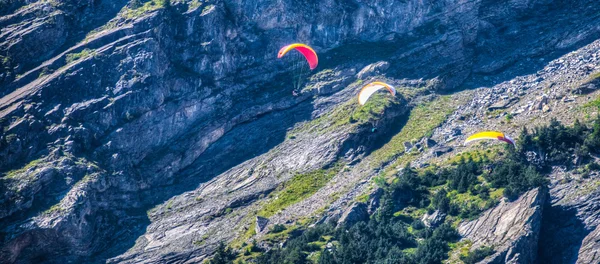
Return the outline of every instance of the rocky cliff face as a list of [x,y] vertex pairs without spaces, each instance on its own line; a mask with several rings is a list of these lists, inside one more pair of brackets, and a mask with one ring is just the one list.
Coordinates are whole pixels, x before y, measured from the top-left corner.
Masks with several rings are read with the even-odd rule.
[[[543,69],[550,60],[565,67],[537,74],[558,79],[553,89],[562,91],[597,70],[597,44],[592,43],[600,34],[599,6],[593,1],[541,0],[500,3],[493,1],[258,1],[10,1],[0,2],[0,95],[0,169],[0,258],[2,263],[65,262],[195,262],[210,255],[219,241],[232,241],[251,228],[249,218],[277,197],[268,197],[299,174],[325,169],[335,174],[317,191],[269,216],[269,225],[340,215],[368,186],[368,181],[385,166],[371,155],[400,130],[413,106],[432,98],[425,94],[439,91],[449,93],[459,88],[495,87],[476,91],[471,103],[462,104],[465,94],[454,94],[456,113],[432,135],[443,146],[453,144],[446,133],[466,110],[502,101],[500,94],[507,84],[542,90],[542,81],[518,77]],[[354,110],[353,99],[361,83],[380,78],[413,92],[389,105],[378,125],[382,133],[370,134],[370,122],[349,122],[346,116]],[[298,97],[291,96],[290,68],[274,56],[279,47],[290,42],[308,42],[320,55],[320,64]],[[595,208],[578,200],[568,204],[585,213],[581,236],[573,237],[573,247],[569,252],[555,251],[539,255],[558,254],[572,262],[589,263],[595,259]],[[581,55],[566,56],[561,63],[554,59],[581,48]],[[538,225],[529,224],[520,228],[536,234]],[[543,194],[529,195],[520,199],[540,201]],[[532,97],[538,95],[524,89],[513,92]],[[424,152],[421,164],[434,155]],[[541,243],[555,241],[542,235]],[[533,247],[529,243],[516,251]],[[539,218],[537,209],[531,219]],[[476,129],[474,124],[463,130]]]
[[494,248],[495,253],[479,263],[535,263],[537,259],[537,254],[539,235],[545,199],[545,192],[538,189],[527,192],[514,202],[509,202],[503,201],[496,207],[486,212],[478,219],[470,222],[464,223],[459,226],[458,230],[464,240],[469,240],[472,244],[471,248],[475,249],[486,246]]

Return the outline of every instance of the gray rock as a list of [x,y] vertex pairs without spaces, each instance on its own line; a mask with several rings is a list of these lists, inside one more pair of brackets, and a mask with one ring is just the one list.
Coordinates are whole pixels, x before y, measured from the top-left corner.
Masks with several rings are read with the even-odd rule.
[[572,90],[572,93],[575,94],[582,95],[589,94],[593,92],[594,92],[600,88],[600,78],[590,81],[585,83]]
[[550,106],[546,104],[546,105],[543,106],[542,110],[545,114],[546,113],[551,111],[551,107]]
[[437,145],[437,142],[430,138],[426,138],[425,141],[425,146],[428,148],[432,148]]
[[598,263],[600,262],[600,228],[596,227],[595,229],[586,236],[581,243],[581,246],[577,255],[577,264]]
[[434,228],[438,226],[444,222],[446,215],[447,214],[442,213],[438,210],[435,211],[435,212],[430,215],[428,214],[423,215],[421,219],[422,222],[428,227],[432,227]]
[[536,103],[534,105],[534,110],[541,110],[545,107],[544,106],[548,104],[548,96],[545,94],[537,98]]
[[266,228],[269,222],[269,219],[264,217],[256,216],[256,219],[255,232],[259,234],[266,230]]
[[361,80],[371,76],[383,74],[382,73],[389,69],[390,65],[388,62],[384,61],[379,61],[381,62],[374,63],[367,66],[357,73],[357,78]]
[[369,216],[367,208],[367,205],[363,203],[357,202],[352,206],[347,209],[342,215],[338,221],[338,226],[351,226],[360,221],[368,220]]
[[367,211],[369,215],[370,215],[374,214],[379,207],[380,205],[380,199],[384,192],[382,189],[378,188],[377,190],[370,195],[370,198],[368,202],[368,206]]
[[408,152],[411,148],[412,150],[413,144],[410,142],[404,142],[403,145],[405,149],[405,151],[407,151]]
[[414,147],[418,150],[416,151],[422,152],[423,148],[422,144],[420,142],[416,142],[418,143],[415,143]]
[[496,103],[489,107],[488,108],[489,111],[499,110],[508,108],[509,107],[515,103],[518,102],[518,98],[513,98],[509,99],[505,99]]
[[535,263],[537,259],[537,253],[539,233],[541,226],[542,213],[546,195],[539,190],[541,189],[536,189],[523,194],[520,198],[513,202],[502,201],[499,205],[485,212],[477,219],[470,222],[463,223],[459,225],[458,230],[463,240],[468,239],[473,243],[471,248],[474,249],[484,246],[493,246],[496,252],[479,263]]
[[444,146],[439,146],[434,149],[433,154],[437,157],[438,157],[442,155],[450,152],[454,150],[453,149],[452,147]]
[[454,137],[462,135],[462,130],[460,128],[456,127],[455,128],[451,128],[453,129],[451,130],[449,135],[453,137]]

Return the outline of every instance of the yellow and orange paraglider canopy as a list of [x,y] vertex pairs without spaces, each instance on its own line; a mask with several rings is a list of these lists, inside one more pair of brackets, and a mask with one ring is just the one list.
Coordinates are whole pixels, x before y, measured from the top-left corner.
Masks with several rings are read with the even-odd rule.
[[364,105],[369,98],[377,91],[384,88],[388,90],[392,96],[396,96],[396,91],[394,87],[386,83],[377,81],[368,84],[363,87],[359,93],[358,97],[358,101],[360,105]]
[[278,54],[278,58],[282,58],[285,54],[294,49],[301,53],[306,59],[308,63],[311,70],[315,69],[317,67],[318,63],[318,57],[316,53],[312,48],[307,45],[299,43],[296,43],[285,46],[279,50]]
[[511,138],[504,134],[505,133],[494,131],[486,131],[484,132],[480,132],[472,135],[466,139],[464,143],[465,145],[471,142],[485,139],[498,140],[505,142],[514,146],[515,145],[515,141]]

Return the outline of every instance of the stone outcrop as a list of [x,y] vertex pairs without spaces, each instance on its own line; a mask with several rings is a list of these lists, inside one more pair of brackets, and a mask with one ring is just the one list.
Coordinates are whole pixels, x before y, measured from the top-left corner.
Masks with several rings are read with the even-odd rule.
[[343,213],[338,221],[338,226],[351,226],[356,223],[360,221],[363,221],[368,220],[369,216],[367,209],[367,205],[363,203],[357,203],[350,207]]
[[538,239],[542,222],[543,208],[545,201],[546,194],[540,189],[536,189],[523,194],[520,198],[513,202],[503,201],[496,207],[485,212],[478,219],[459,225],[458,230],[464,240],[468,240],[473,243],[471,247],[473,250],[485,246],[494,247],[495,253],[484,260],[480,263],[535,263],[537,259]]
[[425,214],[421,219],[422,222],[428,227],[434,227],[434,228],[438,226],[444,222],[446,215],[438,210],[435,210],[431,215],[429,214]]

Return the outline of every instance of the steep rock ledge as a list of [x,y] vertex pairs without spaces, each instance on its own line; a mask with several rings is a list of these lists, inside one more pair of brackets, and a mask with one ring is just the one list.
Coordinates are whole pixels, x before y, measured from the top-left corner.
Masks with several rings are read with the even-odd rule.
[[484,246],[494,247],[495,253],[484,260],[480,263],[536,263],[537,255],[538,240],[546,195],[542,189],[536,189],[523,194],[520,198],[513,202],[502,201],[498,206],[483,213],[483,215],[476,220],[462,224],[457,228],[464,240],[468,240],[472,242],[471,250],[474,250]]

